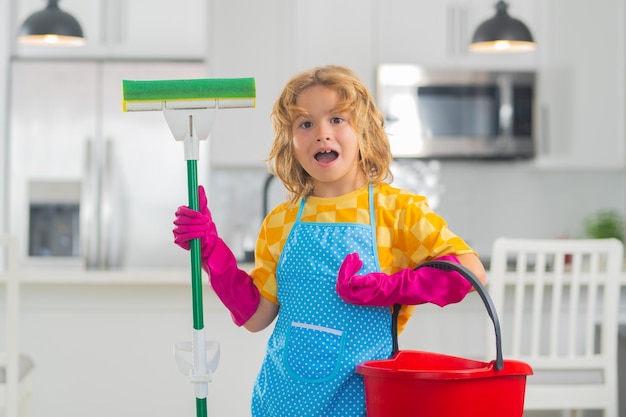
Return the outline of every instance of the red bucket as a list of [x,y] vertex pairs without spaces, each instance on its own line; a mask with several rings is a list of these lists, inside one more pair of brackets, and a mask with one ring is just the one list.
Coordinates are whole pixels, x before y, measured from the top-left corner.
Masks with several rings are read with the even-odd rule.
[[471,282],[481,297],[493,322],[496,334],[496,361],[484,362],[435,353],[416,351],[398,351],[391,359],[370,361],[357,365],[357,372],[364,377],[367,417],[521,417],[523,413],[526,377],[532,374],[532,368],[527,364],[522,362],[502,359],[501,337],[498,317],[492,302],[483,286],[470,271],[457,264],[440,261],[433,261],[423,265],[447,270],[454,269]]

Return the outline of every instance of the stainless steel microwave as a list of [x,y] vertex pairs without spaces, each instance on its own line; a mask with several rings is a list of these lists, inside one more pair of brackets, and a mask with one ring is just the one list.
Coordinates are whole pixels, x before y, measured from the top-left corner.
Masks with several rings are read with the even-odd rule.
[[401,158],[464,159],[471,158],[492,159],[515,158],[532,158],[535,153],[534,135],[535,127],[535,72],[467,70],[440,70],[421,67],[415,65],[387,64],[379,66],[377,77],[377,103],[385,118],[386,128],[394,157]]

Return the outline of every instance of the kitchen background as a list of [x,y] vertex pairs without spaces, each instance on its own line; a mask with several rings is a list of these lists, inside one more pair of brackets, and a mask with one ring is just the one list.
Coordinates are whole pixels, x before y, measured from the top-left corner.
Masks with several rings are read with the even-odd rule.
[[[266,170],[264,161],[272,140],[269,111],[286,80],[298,70],[329,63],[351,66],[375,92],[377,66],[386,63],[408,63],[443,69],[536,71],[537,77],[536,158],[516,160],[443,160],[427,167],[432,200],[454,231],[466,238],[485,259],[495,237],[583,237],[585,217],[605,208],[625,213],[625,148],[626,0],[510,0],[509,13],[527,23],[539,45],[536,52],[518,55],[474,55],[465,51],[470,35],[478,24],[493,15],[495,0],[313,0],[179,0],[171,3],[146,0],[62,0],[59,6],[79,19],[89,43],[83,49],[43,49],[15,45],[15,34],[25,17],[46,5],[43,0],[11,0],[0,3],[0,162],[0,231],[18,234],[25,273],[21,345],[38,364],[33,401],[34,416],[62,413],[70,417],[90,412],[92,416],[193,414],[192,390],[171,359],[171,343],[189,338],[189,313],[185,269],[188,257],[172,245],[171,224],[175,207],[185,202],[185,173],[181,147],[171,139],[162,115],[121,113],[120,78],[256,77],[257,109],[221,111],[208,142],[202,143],[201,182],[208,185],[211,208],[221,233],[241,256],[249,249],[261,221]],[[92,255],[88,271],[84,269],[85,259],[69,256],[42,262],[29,256],[27,240],[29,203],[60,200],[36,193],[38,185],[70,188],[68,200],[85,202],[82,195],[92,180],[86,174],[106,165],[101,149],[111,149],[116,174],[112,201],[98,194],[93,201],[107,202],[118,211],[99,220],[101,234],[110,235],[107,242],[90,242],[101,255]],[[205,295],[209,336],[222,342],[222,362],[210,389],[210,411],[217,415],[247,415],[250,388],[262,356],[265,337],[236,329],[209,290]],[[408,348],[420,336],[420,347],[478,356],[483,348],[481,336],[469,345],[467,335],[441,334],[441,323],[472,315],[472,302],[437,314],[438,319],[416,318],[404,341]],[[281,200],[283,192],[276,180],[269,188],[270,206]],[[403,169],[398,181],[409,181],[408,170]],[[87,168],[87,152],[94,164]]]

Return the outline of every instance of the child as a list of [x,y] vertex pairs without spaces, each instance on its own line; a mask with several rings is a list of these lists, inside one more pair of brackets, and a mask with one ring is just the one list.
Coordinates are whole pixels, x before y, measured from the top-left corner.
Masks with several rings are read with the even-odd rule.
[[475,252],[460,238],[451,232],[443,219],[429,209],[425,198],[390,186],[384,181],[390,178],[389,165],[392,159],[382,117],[367,89],[351,70],[337,66],[325,66],[298,74],[289,81],[274,106],[272,116],[275,137],[269,157],[275,173],[291,194],[290,200],[278,206],[264,219],[255,249],[255,267],[249,274],[239,269],[232,253],[219,237],[209,211],[204,190],[200,187],[200,213],[183,206],[176,212],[175,242],[187,250],[190,239],[201,238],[203,266],[209,273],[212,287],[231,314],[234,322],[254,332],[264,329],[276,319],[263,364],[255,384],[252,402],[252,416],[322,416],[365,417],[365,401],[362,377],[354,372],[356,365],[364,361],[388,358],[392,353],[392,305],[401,304],[398,327],[402,329],[417,304],[431,302],[442,306],[462,300],[472,287],[458,272],[429,268],[413,269],[425,261],[443,259],[463,264],[484,282],[485,271]]

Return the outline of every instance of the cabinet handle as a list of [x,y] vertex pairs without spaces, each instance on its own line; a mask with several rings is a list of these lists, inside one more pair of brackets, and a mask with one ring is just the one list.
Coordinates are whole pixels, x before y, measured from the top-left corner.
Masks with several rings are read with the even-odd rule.
[[455,5],[451,5],[446,7],[446,45],[448,56],[456,56],[465,55],[467,51],[468,25],[468,12],[466,6]]
[[87,269],[93,269],[97,267],[98,261],[98,247],[97,207],[95,187],[95,182],[97,174],[94,162],[94,150],[93,141],[89,139],[85,141],[85,156],[84,174],[81,186],[80,217],[80,230],[81,254]]
[[541,153],[544,155],[549,155],[550,151],[550,145],[549,141],[550,135],[549,136],[550,130],[549,122],[550,114],[548,106],[542,104],[540,112],[541,113],[539,122],[541,127],[540,144]]
[[447,55],[451,56],[455,55],[456,51],[456,8],[453,6],[446,6],[446,43]]
[[457,33],[456,44],[458,47],[458,55],[466,55],[468,50],[468,46],[469,42],[468,37],[468,12],[466,6],[458,6],[458,28]]
[[500,91],[500,110],[499,108],[500,127],[501,135],[508,138],[513,137],[513,83],[510,76],[504,74],[497,77],[496,82]]
[[113,162],[112,158],[113,146],[113,140],[106,140],[104,144],[103,164],[102,175],[101,210],[101,226],[99,263],[105,270],[114,267],[112,257],[112,237],[114,234],[112,230],[112,226],[113,196],[112,192],[113,186]]
[[127,7],[126,2],[118,0],[101,0],[101,30],[100,37],[101,42],[105,44],[118,45],[122,44],[125,37],[124,29],[127,27],[126,15],[122,8]]

